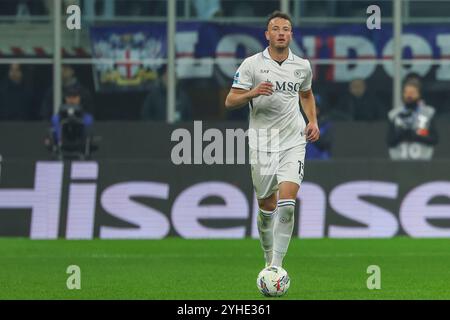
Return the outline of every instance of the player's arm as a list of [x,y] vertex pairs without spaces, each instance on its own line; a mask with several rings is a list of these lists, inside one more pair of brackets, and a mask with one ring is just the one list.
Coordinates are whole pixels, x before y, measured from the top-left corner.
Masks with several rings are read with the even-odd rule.
[[318,125],[317,117],[316,112],[316,106],[314,97],[313,93],[311,89],[299,92],[301,105],[307,117],[309,122],[305,130],[307,137],[306,137],[308,141],[313,142],[318,140],[320,136],[320,131]]
[[248,104],[250,100],[257,97],[261,95],[270,96],[273,92],[273,85],[269,82],[263,82],[254,88],[250,90],[241,89],[237,88],[232,88],[226,98],[225,103],[225,107],[228,109],[234,109],[239,108]]

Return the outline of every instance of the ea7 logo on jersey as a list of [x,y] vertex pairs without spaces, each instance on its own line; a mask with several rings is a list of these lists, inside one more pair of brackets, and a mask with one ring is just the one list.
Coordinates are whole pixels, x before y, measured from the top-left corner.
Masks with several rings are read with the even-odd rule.
[[269,73],[269,70],[260,69],[260,73],[267,73],[265,74]]
[[300,69],[296,69],[294,72],[295,77],[300,78],[300,79],[305,78],[305,73]]

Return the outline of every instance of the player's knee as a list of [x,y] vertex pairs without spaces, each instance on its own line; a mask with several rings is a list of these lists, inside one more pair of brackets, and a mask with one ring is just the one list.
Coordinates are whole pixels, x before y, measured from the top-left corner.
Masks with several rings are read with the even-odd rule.
[[263,202],[263,203],[259,205],[259,207],[261,210],[273,212],[276,208],[277,206],[275,201],[275,203],[267,202]]
[[258,199],[258,204],[260,209],[267,211],[274,211],[277,207],[277,200],[276,195],[274,192],[272,195],[267,198],[263,199]]
[[276,208],[277,206],[275,201],[275,203],[268,201],[261,201],[263,202],[259,202],[259,207],[261,210],[273,212]]
[[299,185],[296,183],[288,181],[286,181],[279,184],[279,191],[280,199],[295,199],[298,193],[299,189]]

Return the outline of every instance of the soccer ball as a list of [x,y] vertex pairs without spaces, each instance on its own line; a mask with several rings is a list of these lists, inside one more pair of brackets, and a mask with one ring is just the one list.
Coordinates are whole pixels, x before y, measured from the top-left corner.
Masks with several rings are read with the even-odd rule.
[[283,268],[274,266],[270,266],[263,269],[259,274],[257,278],[257,286],[260,292],[264,295],[270,297],[279,297],[283,295],[288,291],[290,284],[290,279],[287,273]]

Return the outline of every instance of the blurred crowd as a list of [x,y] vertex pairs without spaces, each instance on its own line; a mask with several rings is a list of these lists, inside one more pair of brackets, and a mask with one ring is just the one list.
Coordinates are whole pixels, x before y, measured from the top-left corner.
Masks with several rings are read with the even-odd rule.
[[[118,93],[108,95],[96,93],[93,86],[92,80],[87,84],[80,80],[73,66],[69,65],[62,65],[62,92],[75,88],[80,92],[81,103],[84,110],[96,116],[101,120],[144,120],[165,121],[166,115],[167,67],[163,66],[157,70],[158,77],[150,85],[149,89],[144,92]],[[33,74],[26,71],[27,66],[23,66],[19,64],[10,64],[4,75],[0,75],[0,120],[23,121],[33,120],[38,121],[48,121],[54,113],[53,106],[53,90],[51,81],[42,89],[36,86],[36,81]],[[373,90],[369,89],[365,79],[354,79],[347,84],[345,89],[335,97],[329,98],[326,94],[322,94],[323,84],[316,84],[316,94],[320,95],[320,107],[322,115],[333,121],[363,121],[368,122],[387,121],[389,112],[392,108],[391,99],[383,99]],[[194,119],[204,120],[205,113],[198,109],[196,105],[208,103],[208,95],[213,95],[217,101],[219,95],[217,91],[211,90],[199,98],[198,92],[204,89],[198,88],[188,88],[187,81],[178,81],[176,97],[176,121],[188,121]],[[118,96],[128,96],[127,100],[130,101],[129,97],[133,95],[133,105],[139,104],[138,109],[133,116],[130,108],[121,108],[123,112],[109,117],[106,110],[114,107],[113,101],[118,99]],[[213,118],[220,120],[246,121],[248,116],[248,108],[243,108],[233,112],[218,112]],[[410,74],[403,82],[416,83],[421,92],[423,88],[422,80],[417,74]],[[441,104],[437,110],[439,114],[444,113],[448,108]],[[92,78],[92,74],[87,70],[84,75],[84,79]],[[97,104],[103,108],[95,108],[95,100],[98,100]],[[211,110],[214,108],[206,106],[205,108]],[[119,100],[115,104],[122,104]],[[108,104],[108,108],[102,106]]]
[[[50,84],[43,91],[36,88],[36,84],[30,71],[20,64],[14,63],[9,66],[5,76],[0,81],[0,121],[40,121],[49,121],[53,113],[53,89]],[[93,100],[91,92],[79,82],[75,75],[74,69],[70,66],[62,66],[62,82],[63,86],[62,91],[64,92],[76,89],[80,91],[83,106],[88,112],[93,112]]]
[[[347,91],[342,93],[338,102],[330,103],[320,94],[320,86],[318,86],[316,96],[317,113],[322,137],[318,142],[308,145],[308,157],[314,159],[331,159],[333,123],[345,121],[366,122],[364,123],[381,122],[388,123],[387,143],[391,158],[395,160],[426,160],[432,158],[434,147],[439,140],[436,124],[437,110],[427,102],[423,94],[423,85],[420,78],[415,73],[405,77],[402,94],[402,104],[393,108],[390,104],[383,103],[368,87],[364,79],[356,79],[348,83]],[[62,110],[70,106],[76,107],[82,118],[92,124],[96,116],[103,117],[95,108],[95,94],[79,80],[73,67],[69,65],[62,65],[62,100],[58,105],[60,109],[54,112],[53,89],[50,84],[41,95],[41,100],[36,104],[36,92],[33,92],[32,79],[28,78],[20,64],[11,64],[0,84],[0,121],[25,121],[36,120],[57,123]],[[151,87],[142,95],[133,95],[141,98],[137,100],[139,110],[136,118],[131,120],[154,121],[165,121],[167,114],[167,69],[164,65],[158,71],[158,78],[152,82]],[[182,82],[177,84],[175,121],[207,120],[203,114],[195,114],[191,97]],[[235,111],[222,114],[222,120],[247,121],[249,109],[244,107]],[[124,104],[117,119],[130,120],[128,113],[133,104],[129,102]],[[115,98],[124,94],[116,93]]]

